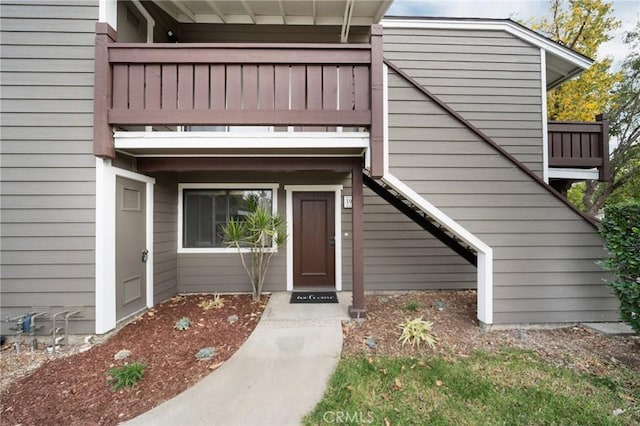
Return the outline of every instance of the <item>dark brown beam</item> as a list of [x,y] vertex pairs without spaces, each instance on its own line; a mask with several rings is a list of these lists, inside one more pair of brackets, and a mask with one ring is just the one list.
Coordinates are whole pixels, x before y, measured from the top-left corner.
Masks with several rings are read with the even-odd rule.
[[94,104],[93,147],[94,155],[100,157],[115,158],[115,152],[113,134],[107,118],[107,111],[111,104],[111,94],[112,90],[111,85],[111,67],[108,61],[108,46],[116,41],[116,31],[106,23],[96,23],[95,55],[94,66],[95,73],[94,96]]
[[554,167],[574,167],[578,168],[583,167],[588,168],[599,167],[603,165],[603,158],[591,157],[579,158],[581,157],[549,157],[549,166]]
[[371,60],[370,46],[366,44],[356,45],[328,45],[318,46],[314,49],[312,45],[302,47],[298,45],[294,47],[284,44],[271,47],[252,45],[248,47],[236,44],[223,45],[219,44],[119,44],[109,48],[109,62],[114,63],[163,63],[246,64],[369,64]]
[[108,123],[118,125],[315,125],[338,126],[370,126],[371,111],[335,111],[325,110],[321,111],[303,110],[292,111],[288,110],[183,110],[141,110],[113,109],[108,111]]
[[568,122],[548,121],[548,131],[551,132],[574,133],[592,133],[599,134],[601,131],[601,124],[594,122]]
[[611,176],[610,166],[609,147],[609,120],[607,114],[600,114],[596,116],[596,120],[600,122],[602,127],[601,130],[602,151],[601,153],[603,161],[602,167],[599,170],[599,181],[605,182],[610,180]]
[[352,304],[349,308],[349,315],[353,318],[366,318],[366,311],[364,297],[364,260],[363,237],[363,180],[362,167],[352,170]]
[[221,157],[138,157],[137,161],[138,171],[143,172],[187,172],[210,171],[258,171],[281,172],[320,171],[346,173],[356,170],[361,170],[362,159],[358,157],[315,158],[307,157],[235,157],[231,158]]

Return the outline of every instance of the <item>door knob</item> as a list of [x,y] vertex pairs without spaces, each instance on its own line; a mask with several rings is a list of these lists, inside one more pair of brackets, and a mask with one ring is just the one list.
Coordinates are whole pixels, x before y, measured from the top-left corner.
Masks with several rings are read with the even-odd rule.
[[330,237],[330,244],[331,246],[335,246],[335,236],[331,236],[333,237]]
[[147,249],[143,250],[141,260],[143,262],[147,262],[149,253],[149,251],[150,250]]

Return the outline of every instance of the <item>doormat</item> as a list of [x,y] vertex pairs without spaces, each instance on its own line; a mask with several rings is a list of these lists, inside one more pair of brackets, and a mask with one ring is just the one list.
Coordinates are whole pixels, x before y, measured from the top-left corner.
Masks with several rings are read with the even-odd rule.
[[294,304],[297,303],[338,303],[338,300],[336,292],[292,292],[291,296],[290,303]]

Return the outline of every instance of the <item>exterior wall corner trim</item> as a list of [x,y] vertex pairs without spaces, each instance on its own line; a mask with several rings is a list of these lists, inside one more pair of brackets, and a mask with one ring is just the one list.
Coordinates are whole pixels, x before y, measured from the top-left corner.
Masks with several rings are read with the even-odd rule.
[[155,179],[141,174],[113,167],[109,159],[96,158],[96,202],[95,277],[95,333],[103,334],[115,328],[117,322],[116,313],[115,242],[116,222],[115,215],[116,175],[141,182],[146,183],[146,245],[149,250],[149,257],[146,263],[146,275],[147,275],[145,304],[147,308],[153,306],[153,246],[154,238],[153,234],[154,192]]

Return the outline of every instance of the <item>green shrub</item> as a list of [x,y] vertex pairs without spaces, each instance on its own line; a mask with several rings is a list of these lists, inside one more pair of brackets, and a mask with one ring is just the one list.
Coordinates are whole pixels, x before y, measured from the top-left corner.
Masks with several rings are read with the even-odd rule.
[[620,301],[620,312],[622,320],[629,324],[636,332],[640,332],[640,203],[627,203],[609,206],[605,208],[605,215],[602,222],[601,233],[606,241],[606,247],[609,253],[608,257],[601,265],[615,276],[608,283]]
[[433,349],[435,346],[435,339],[429,332],[433,324],[432,322],[423,320],[422,318],[418,318],[411,320],[407,319],[397,326],[402,329],[402,334],[398,340],[402,342],[403,345],[409,343],[413,346],[419,347],[420,343],[424,341]]
[[112,387],[113,392],[122,388],[130,388],[135,386],[138,381],[142,379],[144,371],[147,367],[146,364],[139,362],[135,362],[130,364],[126,364],[120,367],[108,369],[108,373],[111,377],[111,380],[115,382]]
[[406,302],[404,309],[411,312],[415,312],[417,311],[419,307],[419,303],[417,301],[413,300]]

